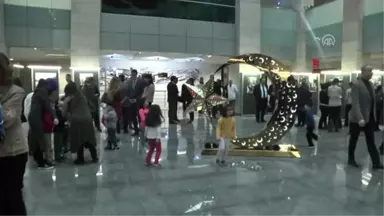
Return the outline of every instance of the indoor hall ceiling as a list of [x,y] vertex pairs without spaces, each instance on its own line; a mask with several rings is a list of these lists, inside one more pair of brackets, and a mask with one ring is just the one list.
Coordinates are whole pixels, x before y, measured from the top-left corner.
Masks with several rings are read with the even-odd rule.
[[168,61],[191,62],[197,62],[199,61],[214,64],[222,64],[226,62],[231,56],[217,56],[198,54],[174,53],[149,52],[128,51],[124,51],[102,50],[101,53],[101,58],[104,60],[141,60]]

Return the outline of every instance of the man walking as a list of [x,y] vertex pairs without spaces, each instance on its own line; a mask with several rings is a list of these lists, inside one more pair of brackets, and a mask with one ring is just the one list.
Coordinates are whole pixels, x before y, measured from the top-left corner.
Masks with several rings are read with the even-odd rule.
[[256,120],[258,123],[263,122],[265,122],[264,117],[267,106],[268,98],[268,93],[267,82],[265,77],[262,77],[260,80],[259,84],[255,85],[253,90],[253,94],[255,98],[256,104]]
[[383,165],[381,164],[379,154],[377,149],[375,145],[374,132],[375,122],[375,102],[374,87],[370,80],[373,74],[372,71],[372,66],[366,65],[361,68],[361,76],[352,87],[352,91],[351,95],[352,101],[352,108],[350,112],[350,136],[348,154],[348,164],[355,167],[360,167],[355,160],[355,152],[356,146],[359,136],[361,129],[364,130],[365,135],[366,139],[366,143],[373,165],[373,169],[383,169]]
[[236,85],[235,84],[234,85],[232,80],[229,80],[227,87],[227,95],[228,93],[227,97],[229,101],[229,105],[233,108],[234,111],[235,108],[236,98],[238,93],[238,89]]

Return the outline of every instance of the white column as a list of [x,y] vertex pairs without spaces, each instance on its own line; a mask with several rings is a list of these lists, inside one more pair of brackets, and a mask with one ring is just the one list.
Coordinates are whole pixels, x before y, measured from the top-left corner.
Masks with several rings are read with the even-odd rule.
[[94,68],[100,66],[100,30],[101,8],[101,0],[71,0],[71,5],[71,67],[83,67]]
[[361,0],[343,0],[343,12],[342,35],[342,42],[341,71],[348,73],[358,70],[361,66],[362,62],[362,24],[364,14],[363,1]]
[[293,71],[298,72],[306,72],[311,69],[306,65],[306,41],[307,25],[307,21],[305,15],[305,9],[313,5],[313,0],[297,0],[293,2],[296,13],[296,28],[297,32],[296,49],[296,60],[295,65],[293,69]]
[[[236,22],[237,44],[237,54],[261,53],[261,9],[260,0],[236,0]],[[237,97],[235,109],[237,113],[243,114],[243,77],[242,72],[246,68],[250,68],[244,65],[240,64],[232,67],[230,67],[229,75],[229,79],[238,87],[240,93]]]
[[4,9],[4,0],[0,0],[0,52],[7,54],[7,47],[5,41],[5,29],[4,24],[5,26],[5,19],[4,21],[5,16]]
[[237,48],[238,54],[259,53],[261,49],[261,40],[260,42],[261,34],[261,9],[260,0],[236,0],[236,14],[237,40],[238,44]]

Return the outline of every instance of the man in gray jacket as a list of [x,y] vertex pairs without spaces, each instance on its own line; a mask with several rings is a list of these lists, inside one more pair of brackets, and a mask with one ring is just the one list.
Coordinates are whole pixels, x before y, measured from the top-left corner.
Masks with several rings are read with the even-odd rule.
[[132,69],[130,79],[129,79],[124,82],[123,93],[123,103],[122,101],[123,109],[123,129],[125,133],[128,133],[128,126],[132,123],[135,131],[133,135],[133,136],[137,136],[139,132],[138,125],[138,111],[140,104],[140,100],[144,90],[145,85],[144,84],[142,80],[138,77],[138,73],[136,69]]
[[24,203],[22,190],[23,186],[23,181],[26,165],[28,158],[28,147],[26,139],[24,137],[20,118],[22,111],[22,103],[25,93],[23,89],[15,85],[12,85],[12,72],[9,59],[2,53],[0,53],[0,100],[3,110],[3,116],[5,135],[4,141],[0,143],[0,171],[1,175],[0,180],[0,215],[26,215],[26,208]]
[[371,66],[366,65],[361,68],[361,76],[352,87],[352,91],[351,95],[352,99],[352,108],[350,112],[350,135],[348,155],[348,164],[355,167],[359,166],[355,160],[355,152],[356,146],[359,136],[361,130],[364,130],[368,151],[372,160],[373,165],[373,169],[383,169],[383,165],[381,164],[379,154],[377,149],[375,145],[374,132],[374,128],[376,120],[375,113],[375,97],[373,84],[370,81],[373,75]]

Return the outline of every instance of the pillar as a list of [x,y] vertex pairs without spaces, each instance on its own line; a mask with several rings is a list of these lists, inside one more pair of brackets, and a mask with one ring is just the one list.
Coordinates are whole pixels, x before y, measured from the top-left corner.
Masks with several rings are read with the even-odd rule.
[[[236,0],[236,23],[237,45],[237,54],[260,53],[261,49],[261,5],[260,0]],[[243,95],[245,94],[243,91],[243,79],[242,70],[245,70],[246,66],[240,64],[235,67],[230,68],[234,70],[229,72],[229,77],[238,88],[240,93],[237,97],[236,106],[236,113],[243,114],[243,102],[244,100]]]
[[362,30],[364,11],[363,5],[363,1],[359,0],[343,0],[343,11],[342,34],[342,45],[341,68],[342,72],[349,73],[360,69],[362,62]]
[[77,67],[98,68],[100,65],[100,31],[101,9],[101,0],[72,0],[71,3],[71,67]]
[[0,52],[7,54],[7,49],[5,41],[5,22],[4,17],[5,19],[4,6],[4,0],[0,0]]
[[298,72],[308,72],[311,68],[307,66],[306,62],[306,37],[308,28],[307,27],[308,24],[305,15],[305,11],[308,7],[313,6],[313,0],[296,0],[292,2],[294,3],[293,8],[295,9],[296,13],[296,28],[297,32],[296,47],[296,60],[295,65],[293,69],[293,71]]

